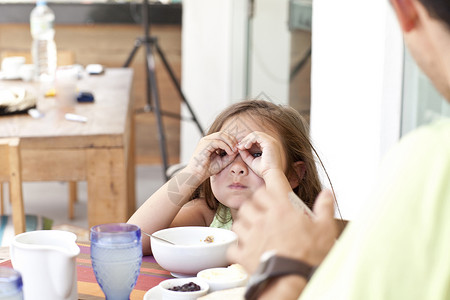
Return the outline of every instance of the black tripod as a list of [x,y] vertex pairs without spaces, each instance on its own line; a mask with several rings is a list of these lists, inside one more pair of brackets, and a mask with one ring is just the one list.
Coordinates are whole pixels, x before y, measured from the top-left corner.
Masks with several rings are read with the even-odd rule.
[[156,116],[158,131],[158,135],[162,160],[164,177],[167,181],[169,177],[167,173],[168,166],[169,168],[168,162],[166,142],[165,134],[162,119],[162,115],[177,118],[181,120],[186,119],[179,115],[174,113],[161,111],[155,72],[155,62],[153,52],[153,48],[155,48],[161,59],[170,77],[182,100],[190,112],[191,116],[188,120],[195,122],[201,135],[203,135],[203,130],[186,98],[182,92],[181,87],[162,50],[159,46],[156,38],[149,35],[150,31],[150,27],[148,15],[148,0],[144,0],[142,8],[143,24],[145,34],[143,38],[136,39],[135,44],[130,54],[123,67],[128,67],[133,59],[140,46],[145,45],[146,55],[147,95],[147,105],[144,111],[153,111]]

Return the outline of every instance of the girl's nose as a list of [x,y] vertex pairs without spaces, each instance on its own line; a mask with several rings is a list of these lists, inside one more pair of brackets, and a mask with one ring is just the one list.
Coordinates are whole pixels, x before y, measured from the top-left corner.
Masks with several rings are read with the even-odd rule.
[[247,175],[248,173],[248,168],[247,166],[240,156],[241,155],[237,155],[237,156],[233,162],[232,161],[230,171],[232,175]]

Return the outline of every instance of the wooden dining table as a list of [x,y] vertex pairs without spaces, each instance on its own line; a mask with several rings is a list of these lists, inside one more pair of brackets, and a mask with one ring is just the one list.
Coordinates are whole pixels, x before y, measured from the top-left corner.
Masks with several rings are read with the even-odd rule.
[[[135,184],[133,103],[131,94],[133,78],[133,70],[128,68],[106,68],[104,73],[100,75],[83,74],[77,83],[78,90],[92,92],[95,101],[91,103],[78,103],[74,101],[73,105],[59,105],[57,97],[44,97],[42,87],[35,83],[23,82],[19,80],[0,81],[0,87],[24,87],[31,93],[35,92],[37,96],[37,108],[43,114],[43,118],[33,118],[27,114],[0,116],[0,137],[19,137],[21,147],[22,181],[65,181],[70,182],[87,181],[87,212],[89,226],[113,222],[125,222],[135,210]],[[77,122],[68,120],[64,117],[68,113],[79,115],[87,118],[87,122]]]
[[[152,255],[143,256],[139,274],[135,285],[130,295],[129,300],[157,300],[161,299],[161,292],[157,290],[160,282],[169,279],[174,278],[171,273],[160,266]],[[90,240],[79,239],[76,243],[80,249],[80,254],[76,257],[77,279],[77,287],[78,295],[77,299],[82,300],[101,300],[106,298],[102,291],[100,286],[97,281],[93,269],[90,254]],[[243,300],[246,286],[216,291],[204,296],[210,299],[230,299]],[[12,264],[10,258],[9,246],[4,247],[0,247],[0,267],[12,268]]]
[[[89,242],[76,242],[80,248],[80,253],[76,259],[78,299],[81,300],[97,300],[106,299],[99,285],[96,280],[93,270],[90,255],[90,246]],[[153,256],[144,256],[142,262],[139,275],[135,286],[130,295],[130,300],[142,300],[147,292],[156,286],[162,281],[171,278],[173,278],[171,274],[158,265]],[[3,247],[4,257],[3,261],[0,262],[0,266],[12,268],[11,262],[9,258],[9,247]],[[0,248],[0,257],[2,253]]]

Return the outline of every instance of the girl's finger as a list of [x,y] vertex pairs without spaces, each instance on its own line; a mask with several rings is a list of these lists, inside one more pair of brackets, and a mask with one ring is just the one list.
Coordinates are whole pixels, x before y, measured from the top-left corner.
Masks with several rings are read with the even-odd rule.
[[253,144],[257,144],[261,146],[262,147],[273,138],[269,135],[263,132],[255,131],[253,131],[243,138],[238,145],[238,149],[244,150],[245,149],[249,149],[251,148]]
[[205,150],[210,153],[212,154],[214,153],[218,155],[221,155],[220,150],[222,150],[226,152],[226,154],[231,155],[235,154],[234,150],[229,146],[229,144],[222,140],[216,139],[212,139],[214,140],[208,140],[209,142],[206,146]]
[[[218,139],[219,139],[223,141],[229,146],[233,153],[237,151],[237,147],[236,146],[238,142],[235,136],[225,131],[221,131],[216,133]],[[232,154],[230,153],[226,152],[230,155]]]
[[253,157],[248,151],[244,150],[239,150],[238,152],[244,162],[248,165],[250,165],[254,158]]
[[238,149],[243,150],[249,149],[254,145],[252,144],[258,143],[258,133],[256,132],[251,132],[239,142],[238,146],[237,144]]
[[202,144],[206,145],[205,148],[211,149],[211,147],[216,148],[219,144],[223,145],[223,144],[227,145],[226,147],[222,147],[222,149],[228,152],[226,153],[231,155],[233,153],[237,151],[237,150],[236,146],[237,142],[236,138],[225,132],[217,132],[212,134],[211,134],[203,138],[203,140]]

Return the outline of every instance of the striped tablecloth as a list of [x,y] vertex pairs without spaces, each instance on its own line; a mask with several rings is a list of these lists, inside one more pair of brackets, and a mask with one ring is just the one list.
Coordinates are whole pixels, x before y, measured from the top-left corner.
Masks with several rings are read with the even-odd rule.
[[[77,243],[81,251],[76,260],[77,264],[77,274],[78,294],[78,298],[89,300],[105,299],[104,295],[96,280],[92,267],[90,256],[90,247],[88,243]],[[172,277],[169,272],[161,268],[156,262],[153,256],[144,256],[143,259],[139,276],[135,287],[130,296],[130,300],[142,300],[146,292],[153,287],[157,285],[164,280]],[[12,267],[10,260],[0,263],[1,266],[5,266]]]

